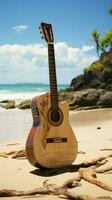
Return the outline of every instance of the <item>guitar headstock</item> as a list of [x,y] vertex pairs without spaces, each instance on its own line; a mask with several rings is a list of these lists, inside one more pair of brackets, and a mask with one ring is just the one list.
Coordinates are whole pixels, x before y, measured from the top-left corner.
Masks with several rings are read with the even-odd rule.
[[48,43],[53,43],[54,41],[53,33],[52,29],[52,25],[50,24],[44,23],[42,22],[39,27],[41,35],[42,35],[41,39],[43,39]]

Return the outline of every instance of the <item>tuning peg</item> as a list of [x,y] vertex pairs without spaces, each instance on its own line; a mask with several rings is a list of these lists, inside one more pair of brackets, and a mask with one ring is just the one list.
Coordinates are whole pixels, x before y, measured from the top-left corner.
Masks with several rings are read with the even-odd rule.
[[40,34],[42,34],[43,33],[41,29]]

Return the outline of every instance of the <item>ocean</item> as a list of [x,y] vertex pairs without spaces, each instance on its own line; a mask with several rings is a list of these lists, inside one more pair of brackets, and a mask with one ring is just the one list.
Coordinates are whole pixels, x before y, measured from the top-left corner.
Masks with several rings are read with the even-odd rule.
[[[50,91],[50,88],[48,84],[29,83],[19,83],[17,84],[0,84],[0,101],[5,100],[13,100],[17,103],[18,103],[22,101],[27,99],[31,99],[36,96],[40,95],[46,92]],[[67,88],[70,85],[64,84],[59,84],[58,86],[58,90]]]

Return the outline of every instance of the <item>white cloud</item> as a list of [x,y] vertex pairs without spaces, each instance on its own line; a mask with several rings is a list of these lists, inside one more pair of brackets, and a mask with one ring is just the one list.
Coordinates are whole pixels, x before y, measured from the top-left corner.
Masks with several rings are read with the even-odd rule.
[[18,26],[13,26],[13,28],[15,31],[19,33],[20,32],[22,32],[28,29],[28,26],[26,25],[16,25]]
[[94,49],[94,46],[91,46],[83,45],[82,49],[81,47],[82,52],[89,52],[89,51]]
[[[46,82],[48,81],[48,60],[47,47],[39,44],[33,44],[23,45],[15,44],[13,45],[8,44],[0,46],[0,82],[25,82],[29,81]],[[70,81],[68,80],[68,76],[70,80],[78,71],[80,73],[83,69],[83,68],[87,66],[97,59],[97,57],[95,56],[90,54],[89,51],[93,49],[93,47],[84,45],[82,48],[74,48],[69,46],[64,42],[60,43],[55,44],[56,62],[58,77],[61,83],[64,80]],[[64,73],[64,75],[62,78],[62,73]]]
[[75,68],[73,69],[77,68],[81,68],[80,69],[85,67],[87,66],[97,59],[97,57],[93,55],[90,54],[90,51],[95,48],[92,46],[83,45],[83,47],[81,48],[74,48],[69,46],[65,43],[64,42],[62,43],[57,43],[55,46],[57,60],[57,64],[59,65],[56,65],[62,67]]

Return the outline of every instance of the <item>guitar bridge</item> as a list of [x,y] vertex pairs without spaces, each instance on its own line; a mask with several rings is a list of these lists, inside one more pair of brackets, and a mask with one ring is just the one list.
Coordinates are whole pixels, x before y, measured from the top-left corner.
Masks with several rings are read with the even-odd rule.
[[67,138],[58,137],[56,138],[47,138],[46,141],[48,143],[62,143],[65,142],[63,143],[67,142]]

